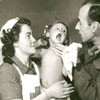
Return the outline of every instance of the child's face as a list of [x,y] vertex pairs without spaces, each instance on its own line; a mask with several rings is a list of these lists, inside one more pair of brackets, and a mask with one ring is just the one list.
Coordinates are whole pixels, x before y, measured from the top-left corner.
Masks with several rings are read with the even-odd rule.
[[55,43],[61,44],[64,43],[65,40],[67,36],[67,31],[66,26],[61,23],[56,23],[58,24],[55,24],[51,27],[50,32],[50,38],[49,36],[50,42]]

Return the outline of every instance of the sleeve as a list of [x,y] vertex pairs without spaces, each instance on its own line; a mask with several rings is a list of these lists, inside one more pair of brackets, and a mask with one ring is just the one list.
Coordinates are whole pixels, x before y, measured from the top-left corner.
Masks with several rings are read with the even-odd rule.
[[16,77],[16,74],[14,73],[16,73],[13,67],[14,66],[3,65],[5,66],[0,66],[0,100],[6,100],[17,99],[21,99],[22,98],[21,87]]
[[100,100],[100,75],[98,75],[98,78],[97,76],[95,80],[85,71],[84,66],[83,68],[80,64],[81,67],[79,69],[75,69],[74,72],[74,84],[76,88],[76,90],[77,90],[79,95],[82,100]]

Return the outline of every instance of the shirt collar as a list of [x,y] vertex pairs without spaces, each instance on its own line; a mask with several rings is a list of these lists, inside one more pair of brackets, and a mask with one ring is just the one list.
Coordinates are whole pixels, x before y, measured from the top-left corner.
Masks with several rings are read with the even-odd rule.
[[11,58],[17,66],[18,68],[19,66],[20,71],[21,69],[22,74],[36,74],[36,72],[33,64],[32,63],[31,58],[29,62],[29,67],[28,67],[21,62],[16,56],[15,56]]

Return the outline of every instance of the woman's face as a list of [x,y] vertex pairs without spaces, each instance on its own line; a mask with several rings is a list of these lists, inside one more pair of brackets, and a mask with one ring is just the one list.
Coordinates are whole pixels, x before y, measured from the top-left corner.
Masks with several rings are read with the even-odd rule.
[[35,45],[36,40],[35,39],[32,34],[32,30],[31,30],[30,26],[29,26],[25,24],[24,23],[21,27],[21,30],[19,34],[19,40],[14,44],[18,45],[15,47],[18,47],[20,51],[21,52],[26,55],[30,55],[29,56],[35,53],[36,52]]
[[2,35],[0,33],[0,51],[2,51],[2,49],[3,43],[1,41]]

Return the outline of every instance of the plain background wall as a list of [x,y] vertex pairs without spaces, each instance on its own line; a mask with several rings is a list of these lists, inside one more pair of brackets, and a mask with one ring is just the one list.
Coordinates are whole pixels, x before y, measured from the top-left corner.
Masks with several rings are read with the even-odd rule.
[[20,17],[24,17],[30,19],[32,22],[32,27],[33,33],[35,38],[39,38],[40,35],[43,34],[44,27],[45,25],[49,25],[55,21],[57,20],[62,21],[68,25],[69,29],[69,33],[73,41],[80,42],[81,40],[79,34],[77,33],[79,32],[74,29],[77,21],[76,21],[78,14],[79,9],[81,5],[84,0],[0,0],[0,28],[7,20],[17,16]]

